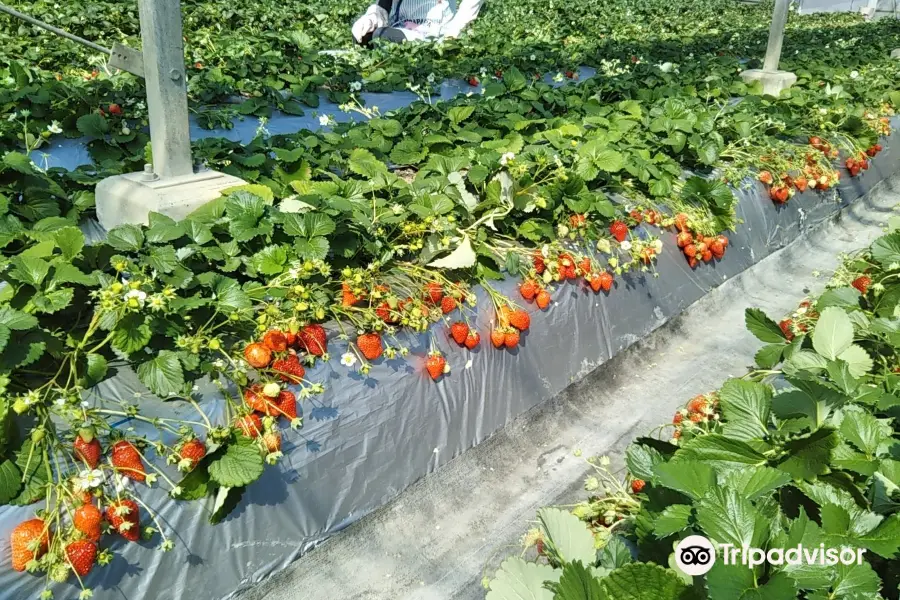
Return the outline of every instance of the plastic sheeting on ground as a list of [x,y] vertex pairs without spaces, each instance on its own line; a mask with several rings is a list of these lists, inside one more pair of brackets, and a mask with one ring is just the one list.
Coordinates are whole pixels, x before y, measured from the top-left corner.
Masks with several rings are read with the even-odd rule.
[[[212,501],[176,502],[159,490],[140,487],[141,498],[157,510],[176,547],[171,553],[158,552],[159,535],[149,542],[128,543],[113,534],[102,541],[116,553],[110,566],[95,569],[85,580],[97,600],[160,598],[207,600],[226,598],[278,571],[322,541],[388,502],[411,484],[482,441],[527,410],[551,398],[675,316],[714,287],[794,240],[803,230],[832,217],[842,207],[865,196],[874,185],[900,169],[900,134],[894,133],[864,175],[851,180],[844,170],[840,186],[833,192],[799,194],[782,207],[771,203],[762,184],[754,181],[737,190],[739,224],[724,260],[689,269],[670,232],[663,232],[664,249],[656,265],[659,276],[636,274],[619,277],[610,295],[595,295],[581,283],[561,285],[549,310],[535,315],[521,345],[512,351],[492,349],[487,341],[490,317],[484,292],[480,289],[477,325],[485,340],[475,353],[460,349],[439,328],[432,332],[453,371],[436,383],[423,370],[429,341],[427,334],[405,334],[412,354],[404,360],[378,360],[367,377],[344,368],[336,359],[308,371],[308,380],[325,382],[327,392],[303,404],[304,428],[298,433],[285,433],[284,460],[248,488],[236,510],[219,526],[206,523]],[[139,402],[148,414],[178,413],[192,419],[190,407],[154,400],[129,369],[121,366],[116,377],[99,385],[98,395]],[[0,552],[0,600],[22,600],[39,596],[44,578],[12,572],[8,550]],[[14,526],[32,515],[34,507],[0,507],[0,538],[7,540]],[[222,418],[223,401],[211,385],[201,391],[203,404],[213,418]],[[77,598],[77,588],[68,584],[56,586],[56,598]],[[499,282],[498,290],[516,298],[515,281]],[[332,329],[329,344],[332,357],[343,351]]]

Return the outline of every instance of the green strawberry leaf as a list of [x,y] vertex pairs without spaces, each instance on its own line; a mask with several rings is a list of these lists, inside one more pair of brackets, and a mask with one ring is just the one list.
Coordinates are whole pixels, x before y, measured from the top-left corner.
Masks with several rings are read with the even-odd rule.
[[245,486],[255,481],[262,475],[264,468],[264,459],[258,448],[252,445],[236,444],[230,444],[224,452],[209,463],[209,473],[211,480],[222,486],[235,488]]

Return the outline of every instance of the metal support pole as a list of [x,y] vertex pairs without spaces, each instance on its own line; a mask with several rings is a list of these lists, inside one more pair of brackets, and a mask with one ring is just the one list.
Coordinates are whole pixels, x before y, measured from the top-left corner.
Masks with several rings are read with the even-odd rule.
[[71,40],[104,54],[109,55],[112,51],[95,43],[77,36],[22,13],[0,3],[0,11],[27,22],[33,25],[51,32],[59,36]]
[[180,0],[139,0],[141,30],[143,45],[143,59],[153,159],[153,170],[161,178],[189,175],[193,172],[191,157],[182,27]]
[[789,0],[776,0],[773,15],[772,22],[770,28],[766,53],[763,69],[765,71],[778,71],[786,22],[788,17],[789,4]]

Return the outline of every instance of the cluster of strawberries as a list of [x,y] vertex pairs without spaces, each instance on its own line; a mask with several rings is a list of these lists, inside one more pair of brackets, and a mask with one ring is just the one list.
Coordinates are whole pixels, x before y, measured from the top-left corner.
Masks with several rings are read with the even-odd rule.
[[680,439],[685,428],[706,427],[719,421],[720,417],[719,408],[719,399],[716,391],[708,394],[701,394],[694,397],[687,403],[685,408],[679,409],[675,414],[672,422],[675,427],[672,437],[673,444]]
[[[298,350],[314,357],[324,357],[327,351],[327,337],[324,328],[318,324],[310,324],[293,331],[268,330],[261,340],[247,345],[244,350],[244,358],[250,366],[258,370],[268,369],[284,383],[300,384],[305,376],[305,369],[301,363]],[[255,439],[261,437],[262,444],[270,454],[279,452],[281,448],[281,435],[274,427],[274,421],[267,426],[261,416],[287,419],[293,427],[299,426],[296,398],[295,394],[275,382],[255,383],[244,391],[244,402],[250,412],[237,418],[234,425],[244,436]]]
[[[99,543],[105,529],[104,518],[109,531],[116,532],[128,541],[137,541],[141,535],[139,505],[131,498],[119,497],[109,502],[103,512],[96,502],[103,494],[75,487],[66,500],[72,522],[57,533],[53,531],[50,524],[37,517],[20,523],[13,531],[10,538],[12,565],[15,571],[46,569],[51,580],[58,582],[66,582],[72,570],[80,577],[86,577],[96,563],[105,564],[111,559],[107,552],[99,552]],[[144,482],[148,478],[140,452],[128,440],[117,440],[109,448],[109,459],[116,473],[138,482]],[[103,457],[103,449],[92,428],[83,428],[77,433],[73,445],[73,457],[91,470],[97,469]],[[194,437],[183,443],[180,449],[181,460],[193,467],[206,455],[206,445]],[[45,557],[41,564],[36,561]]]
[[696,267],[700,261],[707,263],[714,259],[719,260],[723,258],[729,244],[728,238],[723,233],[714,237],[704,236],[691,231],[688,215],[679,212],[674,218],[674,224],[678,232],[676,239],[676,244],[683,252],[691,269]]

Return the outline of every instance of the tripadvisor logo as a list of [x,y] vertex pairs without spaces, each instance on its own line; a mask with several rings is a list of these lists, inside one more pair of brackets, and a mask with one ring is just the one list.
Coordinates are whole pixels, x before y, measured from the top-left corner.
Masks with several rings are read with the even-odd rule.
[[791,548],[771,548],[767,550],[745,546],[737,547],[732,544],[720,544],[717,549],[705,536],[692,535],[680,541],[675,550],[675,562],[680,570],[689,576],[700,576],[710,571],[715,563],[718,551],[724,565],[744,565],[752,568],[765,563],[772,565],[815,565],[834,566],[839,563],[845,565],[857,565],[863,562],[864,549],[846,547],[836,548],[826,548],[823,543],[816,547],[806,547],[801,544]]

